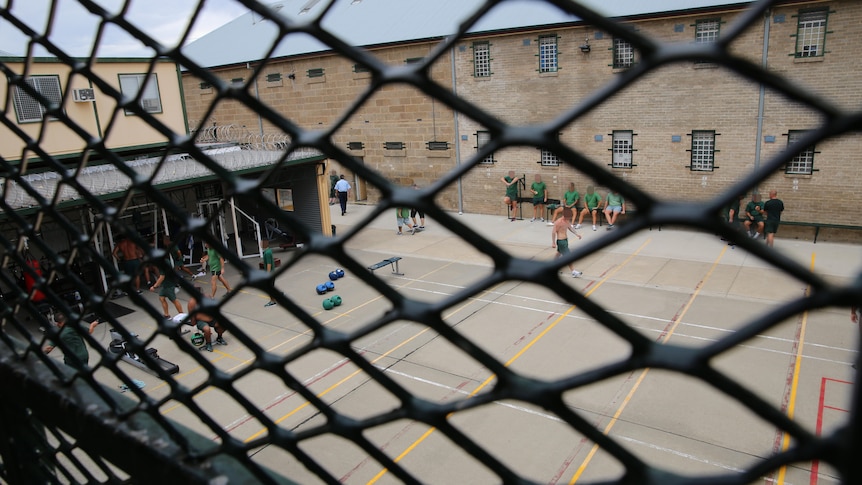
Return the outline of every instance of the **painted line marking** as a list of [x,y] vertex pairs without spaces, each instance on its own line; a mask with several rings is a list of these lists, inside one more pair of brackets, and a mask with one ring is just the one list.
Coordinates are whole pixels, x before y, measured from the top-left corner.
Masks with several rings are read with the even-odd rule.
[[[543,337],[577,307],[572,305],[556,319],[545,329],[535,337],[531,341],[504,364],[505,368],[509,366],[519,358],[539,340]],[[637,250],[630,255],[620,264],[616,266],[600,281],[591,288],[584,296],[588,297],[600,287],[623,267],[627,264],[649,244],[651,239],[647,238]],[[412,443],[400,454],[393,461],[396,463],[403,459],[436,430],[436,427],[430,427],[419,438]],[[496,378],[496,374],[492,374],[471,392],[467,395],[470,397],[474,396],[484,388]],[[388,472],[388,468],[384,468],[366,483],[369,485],[374,484]]]
[[[790,390],[790,395],[787,410],[787,417],[793,421],[795,413],[796,400],[797,396],[802,359],[808,316],[808,310],[803,312],[800,326],[798,346],[793,369],[792,382]],[[782,432],[782,437],[780,451],[786,451],[790,443],[790,436],[787,432]],[[776,483],[780,485],[783,484],[786,476],[787,466],[782,466],[779,470]],[[813,272],[816,258],[816,253],[812,253],[809,271]],[[805,297],[810,296],[811,290],[810,284],[805,291]]]
[[[683,317],[691,307],[691,306],[727,251],[727,247],[725,245],[705,276],[698,284],[688,301],[679,314],[675,317],[675,321],[667,331],[661,340],[661,343],[665,343],[671,338],[678,327]],[[603,434],[608,435],[611,430],[618,421],[620,416],[629,403],[649,372],[650,368],[644,368],[630,391],[626,396],[612,418],[603,430]],[[599,444],[594,444],[587,456],[569,482],[570,485],[576,483],[582,475],[597,452],[599,448]]]

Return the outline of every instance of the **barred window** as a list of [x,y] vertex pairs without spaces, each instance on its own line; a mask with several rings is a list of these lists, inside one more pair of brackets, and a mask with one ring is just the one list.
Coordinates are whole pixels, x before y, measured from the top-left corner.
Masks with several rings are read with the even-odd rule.
[[557,39],[557,35],[544,35],[539,37],[539,73],[556,72],[558,69],[558,62]]
[[491,75],[490,60],[490,46],[489,42],[473,42],[473,52],[474,74],[475,77],[488,77]]
[[[60,85],[59,76],[53,75],[45,75],[41,76],[32,76],[25,79],[25,83],[44,98],[43,100],[33,96],[22,88],[15,86],[13,93],[14,105],[17,117],[18,123],[22,123],[39,122],[43,121],[45,112],[53,105],[61,106],[62,100],[62,94]],[[43,102],[50,103],[47,107]]]
[[828,12],[828,9],[816,9],[818,10],[800,11],[798,18],[795,57],[814,57],[824,55],[824,50]]
[[632,168],[633,140],[633,131],[627,130],[614,130],[612,134],[612,168]]
[[721,23],[719,19],[710,19],[706,20],[698,20],[695,25],[695,43],[712,43],[717,41],[719,36],[720,24]]
[[624,39],[615,37],[613,40],[613,68],[630,68],[634,63],[634,49],[631,43]]
[[691,145],[691,160],[690,169],[693,171],[713,171],[715,167],[714,165],[715,143],[715,131],[693,131],[691,135],[692,140]]
[[[479,131],[476,133],[477,139],[477,151],[481,149],[490,142],[491,138],[490,132],[486,131]],[[487,164],[491,164],[495,163],[494,156],[493,152],[482,159],[480,163]]]
[[[158,113],[162,112],[162,108],[159,91],[157,77],[154,73],[148,77],[146,74],[120,74],[119,77],[121,91],[125,97],[137,98],[140,94],[138,101],[143,110],[149,113]],[[126,115],[136,114],[133,111],[125,110]]]
[[[789,161],[785,168],[785,172],[789,174],[800,174],[809,175],[813,173],[813,166],[815,150],[815,146],[811,145],[801,151]],[[788,148],[792,145],[796,143],[808,133],[806,130],[791,130],[788,134]]]
[[559,166],[559,159],[557,155],[553,152],[549,150],[543,148],[541,151],[541,157],[540,164],[543,166]]

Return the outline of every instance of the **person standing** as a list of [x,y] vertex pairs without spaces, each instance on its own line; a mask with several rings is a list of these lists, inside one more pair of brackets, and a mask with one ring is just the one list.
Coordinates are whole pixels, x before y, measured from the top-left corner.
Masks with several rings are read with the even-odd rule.
[[[762,210],[762,204],[760,201],[759,195],[755,191],[752,195],[751,201],[746,204],[744,225],[747,233],[753,238],[759,238],[762,232],[763,232],[764,226]],[[752,226],[754,226],[754,232],[751,233]]]
[[613,230],[615,224],[619,215],[626,213],[625,205],[625,201],[622,195],[614,189],[608,192],[604,212],[608,225],[607,230]]
[[502,177],[501,180],[506,186],[506,192],[503,201],[511,210],[511,216],[510,221],[513,222],[517,219],[518,213],[518,204],[517,206],[519,185],[520,178],[515,176],[515,171],[510,170],[507,176]]
[[336,169],[332,169],[330,175],[330,192],[329,205],[331,206],[338,202],[336,191],[335,187],[339,179],[336,173]]
[[[84,370],[88,367],[89,354],[82,336],[69,325],[67,323],[67,316],[61,313],[57,313],[54,317],[55,326],[59,329],[57,338],[63,345],[64,359],[64,363],[69,366],[80,370]],[[88,333],[92,334],[97,326],[100,322],[96,320],[89,324]],[[54,345],[47,345],[42,349],[45,354],[51,353],[55,347]]]
[[183,259],[183,254],[177,245],[171,241],[171,239],[167,234],[163,238],[163,244],[165,249],[169,256],[173,259],[175,267],[178,271],[182,271],[188,274],[193,279],[195,278],[195,274],[187,267],[185,265]]
[[217,281],[220,281],[228,292],[228,294],[233,291],[232,289],[224,277],[224,269],[225,265],[223,257],[213,248],[206,241],[204,244],[205,250],[205,254],[201,260],[201,264],[203,265],[208,263],[211,275],[211,298],[215,298],[217,291]]
[[335,188],[338,200],[340,204],[342,215],[343,217],[346,213],[348,195],[351,189],[350,185],[345,179],[343,173],[335,184]]
[[[275,269],[274,259],[273,255],[272,250],[269,246],[269,242],[266,238],[261,240],[261,245],[263,256],[262,261],[264,266],[264,270],[270,275]],[[270,300],[263,306],[267,307],[271,306],[276,305],[276,302],[270,293]]]
[[411,234],[415,234],[415,230],[414,226],[410,224],[410,209],[406,207],[395,207],[396,215],[397,227],[398,231],[395,235],[403,235],[402,226],[406,225],[409,230]]
[[118,261],[124,273],[132,279],[135,291],[139,294],[142,292],[140,288],[140,274],[141,262],[144,256],[143,250],[129,238],[125,237],[118,242],[112,252],[113,257]]
[[580,229],[585,216],[589,213],[592,218],[592,230],[596,231],[597,216],[600,209],[601,201],[600,195],[595,191],[593,186],[588,186],[585,194],[584,195],[584,207],[581,212],[579,218],[578,223],[575,227],[575,229]]
[[532,202],[533,206],[533,217],[530,222],[538,221],[545,222],[543,217],[545,209],[545,205],[547,202],[547,186],[541,179],[541,174],[536,174],[530,190],[533,196]]
[[166,272],[160,275],[150,288],[150,292],[160,288],[158,295],[163,311],[163,315],[165,319],[171,319],[169,312],[168,299],[173,303],[178,313],[183,313],[183,309],[176,296],[177,291],[176,266],[173,258],[170,254],[165,259],[165,263],[167,267]]
[[[423,212],[416,208],[412,208],[410,212],[410,216],[413,224],[413,227],[417,229],[424,230],[425,228],[425,217]],[[415,190],[419,190],[419,186],[417,184],[413,184],[412,187]],[[417,214],[419,218],[419,224],[417,224]]]
[[784,205],[782,201],[777,198],[777,191],[771,190],[769,193],[769,199],[763,205],[763,210],[766,214],[764,229],[766,236],[766,242],[768,247],[773,247],[774,243],[774,236],[777,232],[780,221],[781,214],[784,209]]
[[[556,220],[552,229],[552,248],[556,248],[557,252],[554,259],[564,256],[569,253],[568,238],[568,231],[570,231],[582,240],[582,236],[576,231],[572,225],[573,217],[572,209],[564,208],[562,213],[562,217]],[[582,276],[582,272],[576,270],[571,262],[568,266],[571,272],[572,277],[576,278]]]

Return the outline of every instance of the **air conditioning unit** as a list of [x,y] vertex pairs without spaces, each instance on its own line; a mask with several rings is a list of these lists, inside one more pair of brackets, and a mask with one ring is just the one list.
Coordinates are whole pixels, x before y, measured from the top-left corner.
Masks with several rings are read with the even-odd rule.
[[72,90],[72,93],[74,102],[95,102],[95,92],[93,88],[83,88],[81,89],[76,89]]

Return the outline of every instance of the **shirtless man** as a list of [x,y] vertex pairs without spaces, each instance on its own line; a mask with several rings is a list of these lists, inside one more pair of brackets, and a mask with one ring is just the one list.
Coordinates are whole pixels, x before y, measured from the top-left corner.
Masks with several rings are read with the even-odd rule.
[[[557,253],[555,259],[569,253],[568,240],[568,231],[571,231],[579,240],[583,237],[576,231],[572,225],[573,215],[572,210],[568,208],[564,208],[562,217],[555,221],[552,231],[552,248],[557,248]],[[568,266],[571,271],[572,277],[577,278],[582,276],[582,272],[575,270],[573,264],[569,262]]]
[[112,253],[113,257],[119,262],[124,273],[133,279],[135,291],[139,294],[143,292],[140,288],[140,276],[139,271],[144,254],[143,250],[130,239],[127,237],[120,240],[115,247]]

